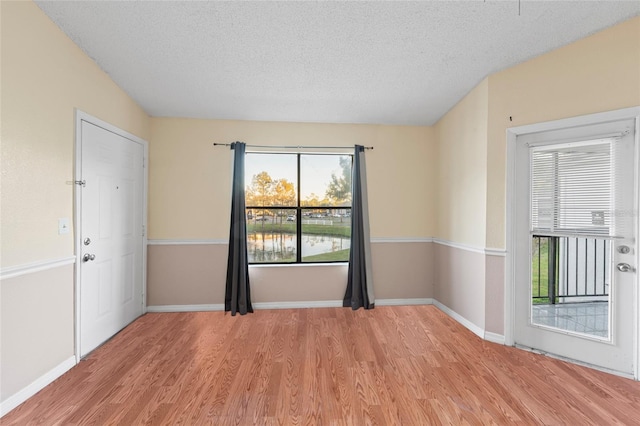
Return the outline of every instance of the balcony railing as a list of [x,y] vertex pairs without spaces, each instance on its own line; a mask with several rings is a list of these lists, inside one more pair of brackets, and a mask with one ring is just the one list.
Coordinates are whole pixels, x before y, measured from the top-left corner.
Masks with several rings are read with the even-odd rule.
[[576,237],[560,237],[538,236],[534,235],[532,241],[532,293],[533,303],[538,304],[548,303],[552,304],[569,302],[596,301],[608,300],[609,288],[611,280],[611,244],[609,240],[596,238]]

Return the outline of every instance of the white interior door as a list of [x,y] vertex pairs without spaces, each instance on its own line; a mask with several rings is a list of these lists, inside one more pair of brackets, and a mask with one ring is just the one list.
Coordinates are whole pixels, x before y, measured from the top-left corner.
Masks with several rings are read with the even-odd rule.
[[516,139],[514,277],[515,316],[514,321],[514,342],[520,345],[631,376],[635,373],[634,347],[637,330],[636,297],[638,286],[637,224],[638,186],[635,120],[632,119],[518,135]]
[[80,294],[79,326],[80,356],[84,356],[108,339],[143,313],[143,193],[144,178],[143,167],[144,145],[86,121],[81,121],[81,179],[80,226],[80,268],[78,289]]

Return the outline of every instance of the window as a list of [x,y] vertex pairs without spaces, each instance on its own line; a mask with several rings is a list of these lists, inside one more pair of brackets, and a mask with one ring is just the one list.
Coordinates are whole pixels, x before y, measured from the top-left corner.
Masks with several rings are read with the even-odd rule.
[[561,144],[557,144],[531,148],[531,231],[551,235],[564,233],[613,236],[613,199],[614,189],[612,183],[614,174],[615,138],[610,138]]
[[292,154],[248,153],[245,158],[247,241],[249,263],[253,264],[268,263],[309,263],[344,262],[349,260],[351,225],[351,182],[352,156],[332,154]]

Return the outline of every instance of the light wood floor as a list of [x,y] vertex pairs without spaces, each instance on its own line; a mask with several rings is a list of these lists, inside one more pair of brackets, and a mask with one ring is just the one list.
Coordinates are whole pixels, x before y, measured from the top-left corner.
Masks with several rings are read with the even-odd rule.
[[46,424],[150,424],[335,425],[367,424],[412,425],[449,424],[558,424],[581,425],[640,424],[640,383],[528,352],[485,342],[432,306],[380,307],[370,311],[336,308],[259,311],[251,315],[234,317],[220,312],[146,314],[60,378],[0,420],[1,425]]

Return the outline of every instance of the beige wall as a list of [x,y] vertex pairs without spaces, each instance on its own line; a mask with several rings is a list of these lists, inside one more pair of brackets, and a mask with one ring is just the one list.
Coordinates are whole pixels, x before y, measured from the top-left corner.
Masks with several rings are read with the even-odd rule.
[[486,242],[488,247],[505,248],[506,128],[640,105],[640,16],[628,21],[489,77],[489,115],[488,121],[487,182]]
[[[526,62],[490,76],[484,80],[435,125],[438,157],[436,236],[459,244],[492,249],[505,247],[506,225],[506,128],[640,105],[640,17],[638,17]],[[457,279],[454,269],[460,267],[459,262],[449,262],[456,250],[439,249],[435,263],[435,298],[479,326],[485,324],[488,331],[501,334],[504,328],[504,258],[486,255],[486,262],[475,262],[474,279]],[[481,320],[472,303],[480,288],[483,292],[484,314]]]
[[[635,106],[640,105],[640,16],[549,53],[489,77],[489,112],[488,116],[486,246],[492,248],[504,248],[506,235],[506,128]],[[504,259],[496,258],[490,259],[488,255],[486,267],[486,330],[502,334],[504,327]],[[502,268],[502,274],[497,273]]]
[[[347,283],[348,264],[341,265],[299,265],[287,267],[259,266],[250,268],[252,300],[258,302],[333,301],[343,299]],[[420,242],[381,242],[372,244],[373,280],[376,300],[385,299],[420,299],[433,297],[432,275],[433,269],[432,243]]]
[[183,244],[175,245],[148,245],[147,306],[180,305],[207,305],[224,303],[228,244]]
[[435,236],[441,239],[478,247],[485,247],[486,209],[487,139],[488,81],[485,79],[445,115],[435,126],[437,145],[437,195],[435,199],[437,223]]
[[[186,244],[150,245],[148,251],[148,306],[183,305],[218,305],[224,303],[225,285],[228,244]],[[250,266],[251,295],[252,302],[298,302],[343,300],[347,282],[347,264],[327,265]],[[372,244],[373,276],[376,299],[417,299],[433,297],[433,244],[429,242],[378,242]]]
[[74,355],[74,294],[70,279],[73,275],[73,264],[48,270],[2,280],[2,295],[0,307],[1,343],[0,402],[5,400],[56,366]]
[[[89,58],[51,22],[33,2],[2,2],[1,7],[1,149],[1,230],[0,261],[3,269],[74,256],[74,234],[58,235],[58,218],[73,218],[73,185],[66,183],[73,180],[74,164],[74,108],[79,109],[143,138],[149,138],[149,121],[147,115]],[[2,326],[0,357],[2,401],[74,354],[73,267],[66,266],[1,280]]]
[[73,218],[73,185],[66,183],[73,180],[74,162],[74,108],[79,109],[117,126],[144,139],[149,138],[149,124],[147,115],[33,3],[29,2],[2,2],[2,74],[1,78],[2,94],[2,206],[1,219],[2,239],[1,246],[3,267],[73,255],[73,233],[58,236],[58,218]]
[[438,164],[437,189],[436,237],[451,241],[480,247],[501,248],[505,247],[506,128],[640,105],[640,17],[638,17],[488,77],[468,94],[435,125]]
[[500,335],[504,335],[504,320],[505,316],[504,301],[505,269],[506,256],[485,255],[485,293],[484,297],[485,313],[485,331]]
[[407,299],[434,298],[434,293],[434,266],[433,243],[409,242],[386,242],[372,244],[372,256],[374,287],[376,299]]
[[[213,142],[229,142],[240,140],[250,144],[271,145],[350,146],[357,144],[374,146],[374,151],[367,151],[367,170],[371,233],[372,237],[427,239],[433,235],[435,225],[434,194],[435,162],[433,128],[426,127],[294,123],[152,118],[150,149],[150,198],[149,239],[154,240],[170,240],[178,244],[149,246],[148,305],[202,304],[223,303],[227,248],[226,244],[185,245],[183,240],[218,240],[223,242],[228,239],[232,161],[232,151],[227,147],[213,147]],[[332,300],[342,299],[346,281],[344,266],[289,266],[285,267],[257,267],[250,269],[253,302]],[[378,243],[372,252],[377,264],[374,273],[376,297],[395,298],[425,298],[431,295],[431,258],[427,243],[395,243]]]
[[434,244],[434,262],[435,266],[434,275],[435,287],[434,298],[439,302],[482,329],[484,329],[485,321],[485,258],[484,254],[463,249],[440,244]]
[[151,122],[150,161],[150,174],[149,239],[228,239],[232,161],[232,151],[227,147],[212,147],[213,142],[227,143],[238,140],[251,144],[272,145],[351,146],[358,144],[375,147],[373,151],[367,151],[367,164],[371,233],[372,237],[429,237],[433,235],[435,224],[433,201],[436,186],[434,180],[434,135],[431,127],[297,123],[153,118]]
[[[1,38],[1,161],[0,264],[5,268],[73,256],[73,234],[57,235],[57,218],[73,218],[73,177],[74,111],[75,107],[150,141],[150,239],[227,239],[232,153],[226,148],[213,148],[212,143],[239,140],[255,144],[373,145],[375,150],[367,153],[372,238],[439,238],[476,247],[505,247],[505,131],[507,127],[632,106],[640,104],[640,17],[486,78],[433,128],[367,125],[305,124],[150,118],[31,2],[0,2]],[[504,260],[438,244],[397,242],[373,244],[377,298],[411,298],[434,297],[478,326],[501,334]],[[0,289],[2,332],[0,352],[2,373],[0,399],[5,399],[73,355],[73,268],[69,265],[2,280]],[[225,245],[192,247],[175,257],[170,248],[150,247],[149,304],[205,304],[222,300]],[[264,286],[264,282],[296,284],[301,277],[276,268],[265,268],[255,278],[258,301],[275,301],[279,296]],[[333,300],[341,291],[331,286],[326,293],[305,296]],[[337,281],[344,268],[331,266],[330,276]],[[183,271],[190,265],[195,268],[189,280]]]
[[485,248],[486,210],[486,200],[488,96],[488,80],[484,79],[442,118],[435,126],[437,163],[436,219],[437,223],[435,237],[448,243],[452,242],[462,247],[452,247],[441,244],[434,244],[434,295],[435,299],[479,327],[484,329],[485,317],[485,270],[484,254],[476,252]]

